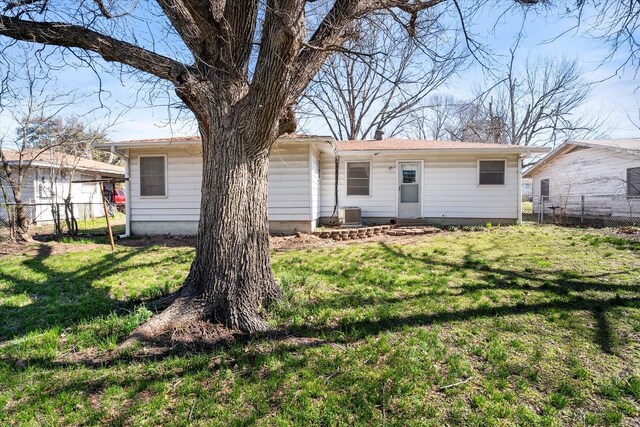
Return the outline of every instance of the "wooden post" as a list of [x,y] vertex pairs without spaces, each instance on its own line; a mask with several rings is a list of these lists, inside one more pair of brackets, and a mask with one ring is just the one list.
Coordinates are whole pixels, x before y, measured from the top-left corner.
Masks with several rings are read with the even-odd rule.
[[111,226],[110,221],[105,194],[104,184],[101,180],[100,184],[102,199],[104,212],[106,220],[107,227],[112,253],[116,252],[115,251],[115,247],[112,230]]
[[580,221],[581,225],[584,224],[585,210],[585,196],[583,195],[581,195],[581,219]]

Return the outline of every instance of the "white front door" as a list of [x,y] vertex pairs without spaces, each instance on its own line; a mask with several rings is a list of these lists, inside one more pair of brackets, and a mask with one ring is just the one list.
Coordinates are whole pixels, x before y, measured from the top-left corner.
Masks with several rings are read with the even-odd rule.
[[398,184],[398,218],[419,218],[421,214],[421,163],[417,162],[400,162],[398,168]]

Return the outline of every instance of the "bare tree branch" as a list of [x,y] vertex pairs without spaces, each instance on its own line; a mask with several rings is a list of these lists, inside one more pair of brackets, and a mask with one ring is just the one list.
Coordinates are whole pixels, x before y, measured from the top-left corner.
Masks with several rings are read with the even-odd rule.
[[184,73],[190,71],[191,67],[174,60],[139,47],[79,26],[53,22],[46,23],[29,21],[2,15],[0,15],[0,34],[19,40],[42,43],[42,44],[84,49],[98,54],[105,60],[111,62],[119,62],[177,84],[181,82]]

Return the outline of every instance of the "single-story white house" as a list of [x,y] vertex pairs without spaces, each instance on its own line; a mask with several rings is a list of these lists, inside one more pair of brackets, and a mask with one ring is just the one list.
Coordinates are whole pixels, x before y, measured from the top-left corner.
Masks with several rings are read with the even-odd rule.
[[[105,216],[102,204],[100,185],[96,180],[105,179],[124,180],[124,167],[53,151],[44,151],[36,149],[20,152],[15,150],[3,149],[3,153],[8,164],[15,170],[20,163],[28,168],[25,173],[22,191],[22,202],[28,205],[27,211],[31,221],[35,223],[42,222],[48,222],[53,220],[51,204],[64,204],[64,200],[71,188],[71,200],[74,204],[76,218],[95,217]],[[14,203],[13,196],[4,174],[4,170],[0,168],[0,183],[5,191],[0,191],[0,203]],[[105,189],[113,188],[113,184],[106,184]],[[3,194],[7,194],[7,200],[3,200]],[[75,181],[94,181],[95,182],[77,182]]]
[[545,205],[545,214],[551,213],[547,207],[556,206],[566,216],[612,217],[617,218],[636,217],[640,216],[640,139],[613,139],[609,140],[568,141],[559,146],[540,161],[525,171],[524,178],[532,178],[534,211],[538,212]]
[[[270,153],[268,214],[272,233],[312,232],[319,224],[335,223],[344,207],[360,207],[362,223],[386,224],[408,220],[415,222],[442,224],[483,224],[487,223],[514,224],[521,220],[521,159],[531,154],[549,151],[543,148],[490,144],[393,139],[362,141],[335,141],[332,137],[289,135],[278,139]],[[127,232],[144,235],[163,234],[191,235],[196,234],[200,208],[202,167],[201,142],[197,136],[176,138],[122,141],[100,145],[102,149],[115,151],[126,159],[127,191]]]

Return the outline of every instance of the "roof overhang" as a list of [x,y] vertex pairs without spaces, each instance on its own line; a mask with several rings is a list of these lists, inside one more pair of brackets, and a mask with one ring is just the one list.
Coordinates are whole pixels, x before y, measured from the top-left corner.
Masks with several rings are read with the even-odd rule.
[[[200,138],[196,137],[192,138],[166,138],[158,139],[138,140],[118,141],[103,143],[97,143],[92,146],[97,149],[105,151],[120,150],[136,148],[164,148],[198,146],[202,146]],[[273,146],[282,144],[299,143],[305,143],[309,144],[320,143],[328,143],[335,147],[334,138],[329,136],[301,135],[299,136],[287,136],[278,138]]]
[[550,149],[546,147],[524,147],[511,146],[503,148],[482,148],[478,147],[470,148],[433,148],[411,149],[371,149],[349,150],[340,150],[339,155],[359,155],[368,154],[372,155],[385,154],[474,154],[490,154],[494,155],[505,154],[519,154],[523,156],[529,156],[533,154],[549,153]]
[[[65,164],[58,164],[39,161],[25,162],[23,160],[23,164],[29,164],[29,167],[38,168],[44,168],[67,169],[73,169],[80,172],[91,172],[103,174],[118,175],[124,176],[124,168],[120,171],[99,168],[80,166],[81,165],[72,166]],[[15,165],[19,164],[19,160],[11,160],[6,163],[11,165]]]
[[523,175],[524,178],[530,178],[547,164],[558,157],[577,147],[591,148],[598,149],[640,157],[640,150],[633,148],[627,148],[615,145],[615,143],[608,144],[586,141],[575,141],[571,140],[563,143],[534,165],[526,170]]

